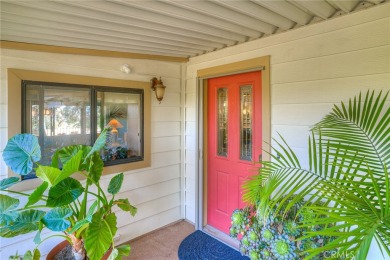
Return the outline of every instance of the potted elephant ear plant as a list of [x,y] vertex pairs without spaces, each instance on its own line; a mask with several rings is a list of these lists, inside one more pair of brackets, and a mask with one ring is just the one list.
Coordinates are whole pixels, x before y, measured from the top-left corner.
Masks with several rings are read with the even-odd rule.
[[[130,245],[115,246],[114,237],[117,231],[117,217],[113,210],[116,206],[134,216],[137,210],[127,199],[116,199],[124,178],[123,173],[115,175],[110,181],[106,192],[101,188],[100,180],[103,170],[103,162],[100,156],[100,151],[106,144],[107,128],[100,135],[93,146],[75,145],[60,148],[54,154],[50,165],[46,166],[38,164],[41,157],[41,150],[36,136],[29,134],[17,134],[9,140],[3,153],[4,161],[11,170],[20,175],[28,175],[34,168],[37,177],[43,181],[31,194],[12,190],[11,186],[21,182],[20,178],[14,177],[7,178],[0,181],[0,237],[10,238],[35,231],[34,241],[37,247],[25,254],[25,258],[39,259],[41,255],[38,246],[47,239],[54,236],[62,236],[68,241],[72,248],[71,259],[81,259],[100,260],[105,255],[109,255],[109,259],[120,259],[130,253]],[[61,233],[44,238],[41,237],[41,233],[44,228]],[[26,205],[21,205],[20,200],[11,196],[15,194],[28,197]],[[73,177],[76,173],[80,174],[86,179],[81,182]]]

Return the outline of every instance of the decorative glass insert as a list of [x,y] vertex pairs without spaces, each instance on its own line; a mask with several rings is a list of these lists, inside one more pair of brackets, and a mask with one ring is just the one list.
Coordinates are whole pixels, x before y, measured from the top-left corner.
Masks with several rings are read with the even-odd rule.
[[252,86],[241,86],[240,89],[240,147],[240,159],[250,161],[252,160],[252,116],[253,112],[252,105]]
[[217,106],[218,110],[217,127],[217,135],[218,147],[217,152],[219,156],[222,156],[226,157],[228,153],[228,108],[227,89],[225,88],[219,88],[217,92]]

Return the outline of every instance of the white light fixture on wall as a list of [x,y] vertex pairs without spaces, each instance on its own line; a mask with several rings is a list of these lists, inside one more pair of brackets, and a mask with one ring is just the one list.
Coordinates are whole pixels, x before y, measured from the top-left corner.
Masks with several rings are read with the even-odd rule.
[[164,95],[166,86],[164,86],[160,76],[160,79],[158,79],[155,77],[150,80],[152,90],[155,91],[157,101],[158,100],[160,104],[162,100]]
[[127,64],[123,64],[120,69],[123,73],[128,74],[132,73],[131,72],[131,69],[129,65]]

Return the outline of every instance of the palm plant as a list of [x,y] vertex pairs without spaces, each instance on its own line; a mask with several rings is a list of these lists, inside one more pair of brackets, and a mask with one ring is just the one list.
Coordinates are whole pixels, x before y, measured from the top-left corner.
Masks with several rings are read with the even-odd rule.
[[[349,100],[348,104],[335,105],[332,112],[327,115],[312,128],[308,146],[309,169],[303,168],[298,158],[281,136],[280,141],[274,140],[278,147],[271,147],[274,151],[271,155],[273,161],[263,161],[259,173],[244,185],[245,192],[244,199],[257,206],[257,215],[266,217],[271,214],[282,214],[283,206],[288,209],[303,199],[307,202],[301,210],[310,210],[318,216],[308,220],[303,226],[319,225],[325,228],[319,231],[308,232],[302,239],[312,238],[318,235],[323,235],[336,238],[324,247],[308,249],[305,253],[309,253],[308,259],[325,252],[330,252],[336,250],[339,257],[346,257],[355,256],[355,259],[366,259],[373,238],[377,241],[383,255],[390,255],[390,184],[389,180],[390,150],[390,108],[386,102],[389,92],[376,94],[372,91],[368,91],[365,96],[360,95]],[[326,214],[326,218],[320,217]]]

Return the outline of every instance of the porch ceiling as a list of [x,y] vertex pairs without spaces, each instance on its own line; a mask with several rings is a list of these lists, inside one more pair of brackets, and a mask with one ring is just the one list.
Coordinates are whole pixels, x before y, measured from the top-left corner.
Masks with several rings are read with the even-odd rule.
[[1,40],[68,47],[102,50],[186,58],[203,54],[256,39],[321,21],[384,2],[389,0],[276,0],[168,0],[69,0],[65,1],[53,0],[1,0]]

